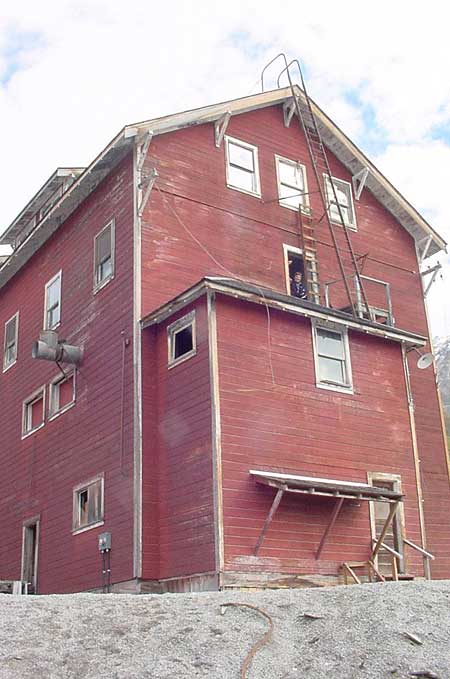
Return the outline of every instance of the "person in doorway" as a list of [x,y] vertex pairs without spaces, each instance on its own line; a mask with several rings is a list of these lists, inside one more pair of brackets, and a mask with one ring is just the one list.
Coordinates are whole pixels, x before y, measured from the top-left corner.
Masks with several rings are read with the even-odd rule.
[[307,299],[307,294],[306,289],[303,283],[303,276],[301,271],[295,271],[294,274],[293,280],[291,280],[291,295],[303,299]]

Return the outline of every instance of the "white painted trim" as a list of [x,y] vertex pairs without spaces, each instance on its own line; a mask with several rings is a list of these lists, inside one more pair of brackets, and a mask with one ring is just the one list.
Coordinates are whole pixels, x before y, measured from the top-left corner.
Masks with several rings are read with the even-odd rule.
[[[73,507],[72,524],[72,534],[77,534],[104,524],[104,474],[103,472],[80,484],[72,488]],[[89,500],[89,488],[99,483],[100,481],[100,517],[94,522],[82,526],[78,526],[78,500],[79,494],[85,490],[88,490],[88,502]]]
[[143,535],[142,530],[142,497],[143,493],[142,484],[143,473],[142,464],[142,333],[140,321],[141,316],[142,292],[141,288],[142,268],[142,252],[141,248],[142,238],[142,221],[139,207],[142,197],[142,191],[139,187],[141,183],[142,173],[149,146],[153,136],[153,132],[147,136],[141,148],[136,141],[133,150],[133,210],[134,214],[133,229],[133,393],[134,397],[133,410],[133,577],[142,578]]
[[[113,218],[94,236],[93,259],[93,293],[95,294],[105,287],[115,276],[115,218]],[[111,274],[101,281],[97,282],[97,272],[98,268],[97,261],[97,240],[107,229],[111,229],[111,267],[112,269]]]
[[[311,323],[313,352],[316,381],[316,387],[343,393],[350,394],[354,393],[353,387],[352,372],[348,334],[348,330],[346,326],[336,323],[324,323],[313,319]],[[320,380],[319,352],[318,354],[317,329],[321,329],[340,334],[343,341],[344,355],[344,369],[346,373],[346,384],[333,383],[332,381]]]
[[[197,351],[196,332],[196,324],[195,309],[184,316],[167,326],[168,359],[168,368],[170,369],[191,358],[196,355]],[[192,349],[179,357],[175,358],[174,356],[175,346],[175,336],[183,330],[190,326],[192,326]]]
[[[348,186],[349,191],[349,195],[352,213],[353,213],[354,221],[353,223],[347,222],[345,223],[345,227],[356,232],[358,229],[357,224],[355,207],[353,197],[352,184],[347,181],[337,177],[331,176],[332,182],[340,183]],[[330,189],[328,185],[328,175],[325,173],[323,173],[325,192],[325,196],[327,201],[328,207],[328,212],[331,222],[338,225],[342,227],[340,220],[336,220],[332,217],[331,212],[331,203],[330,198],[332,198],[334,204],[334,197],[332,191],[330,197]]]
[[[308,186],[307,177],[306,166],[298,161],[293,160],[274,154],[279,202],[280,206],[291,210],[297,213],[299,208],[282,202],[287,199],[281,199],[281,181],[279,165],[282,163],[293,166],[299,169],[302,175],[303,181],[303,195],[299,195],[301,207],[301,211],[306,214],[310,214],[310,206]],[[296,187],[288,187],[292,189],[292,193],[296,193]]]
[[[46,419],[46,385],[44,384],[36,390],[22,402],[22,434],[21,436],[22,440],[26,438],[44,426]],[[40,400],[42,394],[42,401],[43,399],[42,421],[39,425],[29,430],[26,428],[25,424],[28,419],[28,407],[39,400]]]
[[285,276],[286,290],[287,295],[291,295],[290,283],[289,268],[289,253],[300,256],[304,262],[303,250],[294,246],[283,243],[283,259]]
[[[18,355],[18,343],[19,321],[19,311],[18,311],[6,321],[4,325],[4,331],[3,354],[3,373],[7,372],[11,367],[17,363]],[[15,319],[16,323],[15,328],[15,356],[13,361],[7,365],[5,365],[6,355],[6,332],[8,324]]]
[[[50,381],[49,386],[48,411],[48,422],[53,420],[74,406],[76,402],[76,376],[77,372],[75,367],[67,372],[65,378],[61,373],[57,375]],[[52,401],[55,388],[59,387],[63,382],[67,381],[71,376],[73,381],[72,396],[72,400],[64,406],[52,412]]]
[[[44,330],[54,330],[59,327],[61,323],[62,313],[62,268],[58,273],[53,276],[45,285],[44,306],[44,313],[43,326],[42,326]],[[59,301],[58,305],[59,311],[59,318],[58,323],[51,327],[47,327],[47,298],[48,288],[59,278],[60,281],[59,286]]]
[[209,362],[212,428],[212,458],[214,491],[213,489],[214,503],[215,553],[215,560],[219,589],[221,586],[221,581],[224,568],[224,536],[223,513],[223,488],[221,434],[221,419],[218,356],[217,325],[216,300],[214,292],[208,291],[207,296],[208,328]]
[[[256,197],[261,198],[261,190],[258,155],[258,147],[238,139],[225,135],[224,139],[225,143],[226,181],[227,187]],[[229,173],[229,168],[230,164],[228,147],[230,142],[235,145],[251,151],[253,155],[254,171],[256,188],[254,192],[249,190],[235,185],[230,182]]]

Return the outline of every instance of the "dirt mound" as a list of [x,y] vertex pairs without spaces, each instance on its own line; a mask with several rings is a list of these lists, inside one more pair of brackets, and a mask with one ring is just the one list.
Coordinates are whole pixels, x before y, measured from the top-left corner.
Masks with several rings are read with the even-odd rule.
[[[141,596],[80,594],[27,597],[0,595],[0,678],[32,678],[137,679],[182,679],[188,677],[239,679],[243,663],[254,644],[263,637],[273,624],[273,635],[252,657],[246,677],[262,679],[409,679],[413,677],[450,679],[450,582],[390,583],[319,589],[266,591],[256,593],[240,592],[150,595]],[[232,601],[254,605],[268,615],[270,620],[251,608],[221,606]]]

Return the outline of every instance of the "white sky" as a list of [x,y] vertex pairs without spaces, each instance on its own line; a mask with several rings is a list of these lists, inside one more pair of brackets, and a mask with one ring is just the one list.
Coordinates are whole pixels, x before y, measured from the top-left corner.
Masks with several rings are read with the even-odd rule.
[[[2,8],[0,20],[0,119],[2,126],[0,177],[0,234],[58,166],[86,166],[125,124],[257,92],[261,68],[281,50],[291,58],[299,58],[305,68],[310,94],[427,219],[450,242],[449,172],[450,160],[450,52],[446,3],[435,0],[426,3],[384,0],[369,4],[357,1],[311,3],[300,0],[269,3],[246,0],[148,2],[107,0],[17,0]],[[436,282],[429,296],[433,333],[450,336],[450,264],[444,252],[437,258],[444,264],[443,279]]]

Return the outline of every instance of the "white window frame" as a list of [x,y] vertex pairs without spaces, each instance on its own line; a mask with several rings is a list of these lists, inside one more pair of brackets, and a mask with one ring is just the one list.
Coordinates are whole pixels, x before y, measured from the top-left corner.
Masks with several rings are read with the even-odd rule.
[[[46,404],[46,385],[42,385],[42,386],[25,399],[22,404],[22,440],[37,431],[44,426],[45,422]],[[32,407],[30,411],[29,407],[42,398],[43,403],[42,410],[42,422],[33,428],[29,428],[30,418],[30,413],[32,413]]]
[[[45,285],[44,313],[43,329],[47,330],[53,330],[59,327],[61,323],[61,312],[62,290],[62,269],[57,274],[50,279]],[[55,283],[59,278],[59,298],[58,302],[59,314],[58,322],[51,327],[47,325],[47,317],[49,309],[47,308],[48,296],[48,290],[51,285]]]
[[[345,226],[350,229],[357,231],[356,213],[354,204],[352,187],[351,183],[339,178],[332,176],[332,181],[335,185],[340,184],[348,191],[349,205],[353,215],[353,221],[345,221]],[[340,219],[336,219],[332,216],[331,205],[336,205],[333,192],[331,187],[329,184],[329,176],[325,173],[323,174],[325,191],[328,207],[328,213],[331,221],[342,226]]]
[[291,246],[287,244],[283,243],[283,251],[284,263],[285,277],[286,291],[288,295],[291,295],[290,281],[289,268],[289,254],[297,255],[302,258],[303,262],[304,262],[303,250],[297,247]]
[[[72,534],[75,535],[95,528],[104,524],[104,475],[103,473],[80,484],[73,488],[73,506],[72,529]],[[88,492],[88,503],[89,501],[89,488],[98,484],[99,484],[100,490],[100,517],[91,523],[80,525],[79,498],[81,493],[87,490]]]
[[[226,174],[226,179],[227,187],[256,197],[261,198],[261,190],[258,155],[258,147],[238,139],[225,135],[225,142]],[[255,184],[255,190],[251,191],[245,188],[236,185],[231,182],[229,168],[230,170],[230,162],[229,145],[230,143],[241,147],[252,152],[253,156],[254,173],[248,173],[250,174],[254,174]],[[248,172],[244,167],[243,169]]]
[[[14,315],[5,322],[4,329],[3,357],[3,372],[5,372],[11,368],[17,361],[18,353],[18,342],[19,320],[19,310]],[[15,320],[15,327],[14,350],[14,359],[7,363],[7,344],[6,346],[7,329],[8,325]]]
[[[65,377],[61,374],[57,375],[49,384],[49,406],[48,419],[49,421],[54,419],[75,405],[76,399],[76,370],[72,369],[67,373]],[[71,377],[73,381],[72,396],[72,400],[62,407],[59,407],[59,389],[61,385],[69,379]],[[54,404],[57,398],[58,407],[55,409]]]
[[[105,287],[110,281],[114,279],[115,273],[115,219],[111,219],[94,237],[94,251],[93,274],[93,288],[94,294]],[[97,240],[107,229],[111,229],[111,273],[106,277],[100,281],[98,278],[99,263],[97,261]]]
[[[194,310],[167,326],[168,352],[168,365],[169,369],[191,358],[195,355],[197,350],[196,341],[196,325],[195,310]],[[192,349],[179,357],[175,358],[175,339],[177,334],[189,326],[192,326]]]
[[[345,393],[354,393],[353,388],[352,373],[349,344],[348,335],[348,327],[332,322],[319,321],[313,318],[311,324],[312,330],[313,349],[316,380],[316,387],[329,390]],[[321,379],[320,374],[320,355],[318,349],[318,341],[317,332],[321,330],[332,332],[340,335],[343,343],[344,355],[343,363],[345,376],[345,383],[340,383],[329,380]]]
[[[294,211],[298,213],[298,207],[290,205],[285,202],[286,198],[283,199],[281,195],[281,185],[282,187],[280,168],[280,164],[284,164],[293,166],[300,171],[303,181],[303,193],[300,193],[299,200],[302,212],[309,214],[310,210],[308,187],[307,180],[306,167],[302,163],[274,154],[275,160],[278,193],[279,199],[279,205]],[[282,185],[292,189],[292,194],[296,194],[296,188],[286,184]]]

